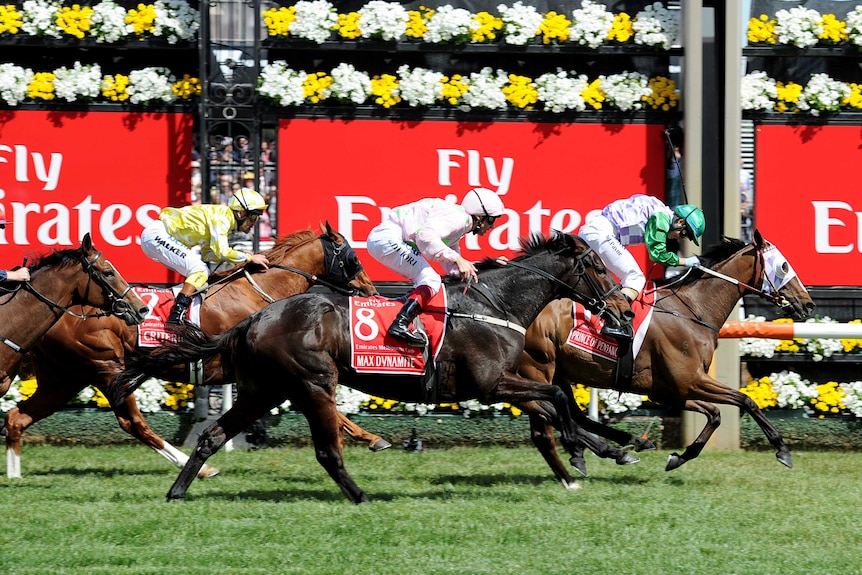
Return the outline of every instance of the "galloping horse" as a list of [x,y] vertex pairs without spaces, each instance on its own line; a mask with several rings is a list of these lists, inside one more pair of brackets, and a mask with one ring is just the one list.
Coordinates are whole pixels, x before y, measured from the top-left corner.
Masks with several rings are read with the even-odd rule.
[[[306,291],[314,283],[341,288],[348,287],[365,295],[377,294],[376,290],[351,246],[327,224],[319,237],[311,230],[304,230],[282,238],[266,253],[272,267],[264,273],[251,274],[242,267],[213,275],[200,314],[202,330],[210,334],[222,333],[270,302]],[[93,385],[110,398],[116,394],[110,386],[114,375],[123,369],[125,356],[136,349],[137,331],[110,317],[85,321],[70,317],[59,322],[45,336],[30,356],[38,384],[37,391],[6,414],[6,437],[7,461],[16,463],[7,466],[7,475],[20,478],[20,444],[22,433],[27,427],[59,410],[88,385]],[[123,402],[111,405],[121,428],[179,467],[184,466],[187,456],[151,430],[139,409],[133,395],[129,395]],[[219,385],[233,380],[225,379],[219,360],[206,362],[202,369],[206,385]],[[156,377],[172,381],[190,381],[191,375],[189,365],[164,366]],[[388,447],[388,442],[369,433],[370,447],[375,450]],[[342,423],[348,433],[358,433],[350,420],[342,415]],[[218,470],[209,466],[200,473],[202,477],[214,475]]]
[[[94,246],[89,232],[82,239],[82,248],[59,250],[42,257],[30,266],[31,278],[29,282],[0,284],[0,378],[0,398],[6,393],[25,354],[61,317],[72,316],[82,319],[104,316],[122,319],[128,325],[138,324],[146,317],[147,306],[134,292],[115,268]],[[70,307],[85,304],[99,308],[79,314]]]
[[[702,413],[708,418],[705,427],[683,454],[671,453],[666,466],[667,472],[698,456],[720,423],[720,412],[713,403],[733,405],[752,416],[776,450],[778,461],[792,468],[790,452],[780,435],[751,398],[711,377],[708,372],[718,340],[719,330],[745,292],[755,293],[776,304],[795,319],[804,319],[810,315],[815,306],[807,291],[778,248],[764,241],[759,232],[755,232],[752,245],[728,237],[699,257],[705,270],[694,268],[660,286],[655,293],[652,318],[635,361],[633,377],[629,386],[614,385],[615,364],[565,343],[573,325],[573,302],[563,299],[550,303],[527,330],[525,349],[519,371],[522,376],[554,385],[568,392],[572,404],[571,384],[578,384],[648,395],[652,401],[670,407]],[[531,418],[534,442],[560,478],[569,478],[569,473],[556,454],[553,430]],[[623,444],[643,445],[640,438],[593,421],[581,413],[575,413],[576,421],[586,429]]]
[[[303,294],[270,305],[218,338],[205,337],[199,330],[187,329],[177,344],[169,344],[149,355],[129,358],[126,371],[118,377],[125,393],[130,393],[140,375],[158,372],[162,366],[221,354],[223,364],[232,368],[239,388],[235,405],[202,433],[196,448],[167,495],[169,499],[183,498],[199,469],[225,442],[273,407],[288,399],[304,413],[310,427],[318,460],[353,503],[369,500],[346,471],[342,457],[343,439],[335,405],[336,388],[339,383],[373,394],[403,401],[423,401],[424,387],[402,376],[358,373],[351,367],[351,321],[347,297],[337,295]],[[608,294],[615,310],[628,309],[600,258],[577,236],[556,233],[550,240],[537,236],[524,243],[524,254],[504,265],[487,260],[481,266],[478,287],[465,288],[464,284],[448,279],[443,283],[451,306],[447,314],[448,327],[435,365],[442,382],[437,391],[441,401],[460,401],[475,398],[484,403],[530,403],[530,409],[554,418],[567,450],[578,441],[568,401],[561,389],[523,378],[515,373],[523,349],[525,329],[551,300],[564,296],[585,300],[609,317],[619,317],[603,303]],[[566,487],[578,488],[574,481]]]

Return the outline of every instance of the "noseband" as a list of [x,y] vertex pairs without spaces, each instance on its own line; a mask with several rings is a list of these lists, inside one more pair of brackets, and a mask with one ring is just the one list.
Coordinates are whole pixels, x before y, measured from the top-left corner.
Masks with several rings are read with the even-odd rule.
[[336,244],[332,237],[327,234],[323,234],[319,237],[324,253],[324,274],[323,278],[293,267],[276,264],[269,267],[293,272],[305,278],[312,285],[318,284],[326,287],[342,295],[356,295],[357,290],[345,286],[364,270],[360,263],[354,271],[347,266],[355,256],[354,250],[348,243]]

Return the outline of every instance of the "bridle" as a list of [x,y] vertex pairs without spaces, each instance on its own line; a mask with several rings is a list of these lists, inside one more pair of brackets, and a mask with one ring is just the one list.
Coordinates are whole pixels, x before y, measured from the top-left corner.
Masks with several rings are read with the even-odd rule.
[[[704,273],[740,287],[740,297],[747,292],[758,296],[766,301],[775,305],[785,312],[792,311],[792,305],[782,296],[766,272],[766,268],[764,252],[766,248],[762,244],[753,246],[755,262],[752,275],[752,283],[759,278],[769,286],[768,291],[757,288],[751,285],[701,265],[689,269],[676,281],[682,281],[692,269],[697,269]],[[680,297],[676,290],[672,289],[673,294],[690,310],[695,317],[687,318],[718,333],[720,328],[700,319],[688,303]],[[682,317],[676,312],[655,307],[659,311]],[[668,288],[673,284],[669,284],[662,287]]]
[[[34,288],[30,281],[18,283],[9,293],[14,293],[22,289],[34,295],[37,299],[51,308],[79,319],[99,318],[114,315],[120,317],[130,314],[131,306],[123,299],[133,289],[130,285],[121,293],[114,290],[103,277],[101,273],[93,265],[101,258],[102,252],[97,252],[92,259],[88,260],[81,249],[80,261],[84,270],[88,276],[87,284],[82,298],[86,300],[89,293],[91,283],[95,283],[103,289],[111,306],[111,311],[102,311],[92,314],[84,314],[78,313],[52,300]],[[0,335],[0,342],[6,345],[15,351],[21,353],[28,352],[23,347]]]
[[[358,289],[345,287],[364,270],[356,257],[353,248],[346,242],[339,244],[328,234],[322,234],[317,238],[321,243],[324,253],[324,273],[323,277],[289,266],[278,264],[270,264],[270,268],[280,269],[294,273],[306,279],[310,285],[321,285],[339,294],[349,296],[358,294]],[[277,300],[265,292],[252,278],[251,274],[243,267],[205,287],[203,291],[218,284],[228,282],[241,275],[245,276],[257,292],[269,302],[273,303]],[[292,250],[307,244],[314,240],[309,240],[293,246]],[[348,267],[349,263],[354,260],[358,262],[355,270]]]

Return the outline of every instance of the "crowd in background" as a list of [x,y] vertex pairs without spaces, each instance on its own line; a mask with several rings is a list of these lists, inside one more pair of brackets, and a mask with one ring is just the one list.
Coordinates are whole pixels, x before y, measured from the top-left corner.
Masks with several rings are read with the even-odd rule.
[[[259,241],[264,242],[274,241],[276,234],[275,226],[277,210],[276,147],[275,140],[263,140],[257,150],[253,149],[248,137],[244,135],[232,136],[211,136],[208,152],[208,174],[205,179],[201,169],[200,150],[196,148],[192,151],[190,204],[199,204],[203,202],[203,190],[205,185],[209,186],[209,203],[219,203],[227,205],[234,193],[242,189],[253,189],[263,196],[268,205],[267,211],[261,216],[258,226]],[[237,234],[231,237],[231,244],[239,242],[252,241],[252,234]],[[254,173],[255,154],[259,155],[260,174]]]

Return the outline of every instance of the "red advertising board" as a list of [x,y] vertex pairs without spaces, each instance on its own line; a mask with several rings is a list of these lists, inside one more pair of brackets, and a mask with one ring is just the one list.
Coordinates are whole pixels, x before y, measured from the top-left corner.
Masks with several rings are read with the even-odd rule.
[[134,282],[163,283],[181,280],[144,256],[140,248],[140,233],[164,205],[182,205],[189,190],[192,118],[189,114],[162,113],[6,111],[0,120],[0,200],[10,224],[0,232],[1,266],[7,268],[22,263],[24,257],[34,257],[54,250],[79,247],[82,236],[90,232],[98,249],[113,261],[125,278]]
[[[664,148],[661,125],[633,124],[574,124],[523,122],[488,122],[292,119],[281,121],[279,132],[279,233],[313,227],[326,220],[347,237],[375,282],[404,280],[374,261],[364,249],[367,235],[389,209],[426,197],[443,197],[457,202],[471,187],[485,187],[499,192],[508,210],[490,233],[481,238],[469,233],[460,246],[467,259],[479,260],[487,256],[516,254],[520,238],[535,232],[547,235],[553,229],[575,233],[590,211],[603,208],[608,202],[639,192],[664,197]],[[640,248],[632,251],[645,262],[645,252]]]
[[803,283],[810,286],[862,286],[862,186],[858,173],[862,158],[862,126],[807,126],[761,125],[756,131],[755,208],[756,226],[765,238],[777,245],[796,271]]

